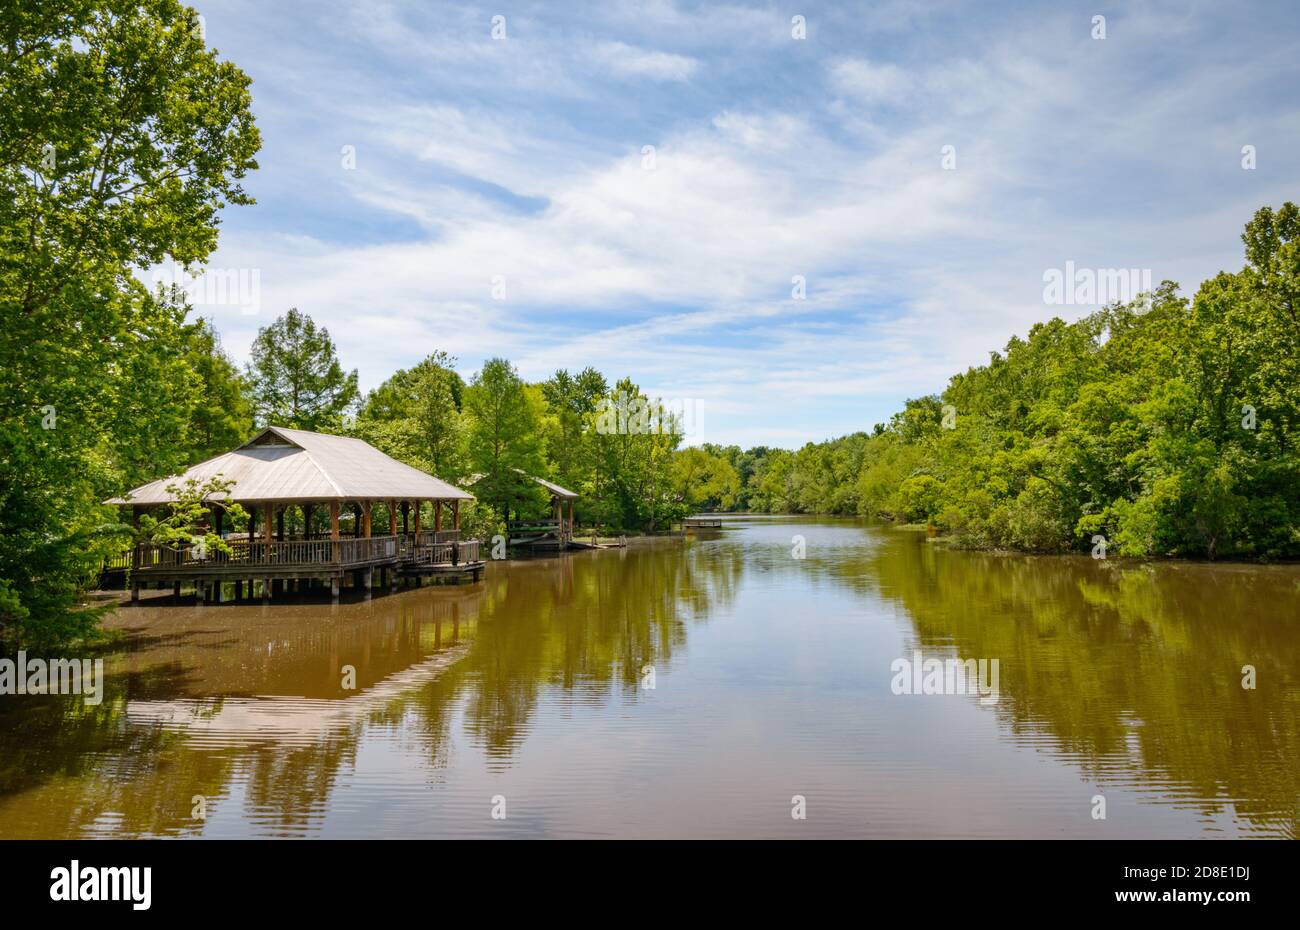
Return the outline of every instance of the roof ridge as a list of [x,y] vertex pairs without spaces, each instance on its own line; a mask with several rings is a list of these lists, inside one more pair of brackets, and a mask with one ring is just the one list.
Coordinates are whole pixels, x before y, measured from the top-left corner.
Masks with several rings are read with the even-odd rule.
[[298,446],[307,457],[312,464],[340,497],[344,496],[343,490],[326,469],[314,456],[310,450],[303,446]]

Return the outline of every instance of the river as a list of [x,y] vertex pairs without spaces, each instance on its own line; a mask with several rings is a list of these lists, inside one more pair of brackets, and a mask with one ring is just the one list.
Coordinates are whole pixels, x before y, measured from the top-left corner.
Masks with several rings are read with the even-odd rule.
[[[733,517],[720,530],[689,539],[636,540],[625,548],[490,565],[480,585],[413,589],[330,605],[327,599],[195,607],[160,595],[112,614],[124,645],[105,655],[106,691],[97,706],[75,696],[13,695],[0,698],[0,837],[1182,837],[1297,836],[1300,819],[1300,567],[1128,562],[961,552],[928,542],[924,535],[847,519]],[[996,676],[909,694],[921,677],[898,671],[919,660],[984,660]]]

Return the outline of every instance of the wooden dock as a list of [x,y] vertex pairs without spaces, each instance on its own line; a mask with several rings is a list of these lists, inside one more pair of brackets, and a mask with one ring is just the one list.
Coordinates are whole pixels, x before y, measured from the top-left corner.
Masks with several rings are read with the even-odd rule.
[[691,530],[701,530],[722,529],[723,521],[719,518],[688,518],[681,520],[677,525],[681,534]]
[[328,585],[332,596],[337,599],[346,579],[369,594],[377,584],[395,590],[403,579],[420,584],[424,578],[478,582],[485,567],[478,540],[460,540],[458,531],[435,532],[336,539],[302,539],[262,541],[229,540],[230,552],[206,551],[194,547],[177,549],[145,544],[109,562],[107,573],[121,572],[130,584],[133,602],[139,600],[140,589],[171,587],[177,597],[183,584],[193,584],[197,602],[221,602],[225,584],[233,584],[236,601],[244,597],[245,584],[250,599],[260,585],[262,600],[282,591],[302,591]]

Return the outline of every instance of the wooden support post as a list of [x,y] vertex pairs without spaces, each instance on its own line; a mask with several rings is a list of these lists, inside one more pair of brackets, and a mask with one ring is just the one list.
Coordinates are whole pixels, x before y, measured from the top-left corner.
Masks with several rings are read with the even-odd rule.
[[331,597],[334,602],[338,601],[340,594],[340,576],[336,573],[331,576]]
[[173,599],[179,600],[181,593],[181,586],[180,582],[173,582]]
[[372,514],[373,502],[367,501],[362,504],[362,523],[363,531],[362,535],[366,538],[371,538],[372,520]]
[[371,597],[373,585],[373,565],[364,570],[363,582],[365,595],[366,599]]
[[271,578],[262,578],[262,597],[263,603],[269,602],[271,594]]
[[435,533],[441,532],[442,528],[442,504],[441,500],[436,500],[433,502],[434,510],[434,527]]
[[204,603],[206,592],[206,583],[200,580],[196,580],[195,585],[195,592],[196,606],[202,607]]
[[132,506],[132,522],[135,533],[132,540],[131,599],[133,604],[139,602],[139,596],[140,584],[138,578],[138,573],[141,566],[141,544],[138,537],[140,514],[139,506]]
[[453,529],[459,531],[460,527],[459,499],[452,500],[453,525]]
[[311,539],[312,527],[312,520],[314,508],[311,504],[301,505],[304,523],[303,534],[303,538],[307,540]]
[[402,525],[402,535],[408,535],[409,529],[410,501],[401,501]]
[[421,531],[422,501],[417,499],[414,503],[414,532],[417,538]]
[[396,502],[391,500],[387,502],[389,514],[389,535],[397,535],[397,515]]
[[264,556],[264,561],[270,562],[272,560],[273,546],[274,513],[275,509],[274,504],[267,502],[264,506],[264,541],[266,545]]
[[133,538],[132,567],[132,572],[133,576],[141,568],[141,546],[138,536],[141,508],[137,506],[132,506],[132,522],[133,528],[136,532]]
[[276,539],[282,542],[285,538],[285,518],[287,506],[279,509],[276,519],[277,526],[276,533]]
[[237,602],[243,598],[243,581],[242,580],[236,580],[234,584],[234,600]]

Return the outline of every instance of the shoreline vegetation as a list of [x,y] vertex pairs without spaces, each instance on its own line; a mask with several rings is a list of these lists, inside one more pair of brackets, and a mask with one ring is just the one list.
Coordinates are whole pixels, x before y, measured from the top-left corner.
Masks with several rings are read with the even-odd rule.
[[[131,6],[79,2],[0,18],[0,356],[6,367],[0,396],[0,645],[66,644],[96,638],[103,610],[84,601],[106,559],[142,539],[104,500],[234,447],[262,424],[355,435],[400,460],[471,488],[478,499],[461,523],[467,535],[489,536],[511,519],[544,513],[544,494],[528,475],[543,477],[579,492],[578,524],[603,536],[653,532],[690,513],[708,510],[863,515],[930,525],[959,545],[1041,552],[1084,551],[1100,545],[1119,555],[1279,560],[1300,557],[1300,468],[1294,431],[1300,423],[1300,214],[1294,204],[1260,209],[1245,229],[1246,266],[1204,282],[1190,302],[1168,281],[1132,303],[1110,306],[1070,324],[1053,318],[950,381],[942,393],[908,401],[886,425],[793,450],[707,445],[683,449],[679,418],[626,377],[612,384],[594,367],[526,383],[508,361],[493,357],[466,381],[445,352],[435,352],[361,397],[356,371],[344,371],[329,332],[295,307],[259,332],[242,372],[226,354],[211,321],[197,319],[181,287],[147,287],[144,274],[169,264],[198,273],[216,248],[221,210],[255,203],[242,186],[260,148],[247,74],[206,45],[195,12],[175,0],[147,0]],[[207,514],[201,497],[155,526],[197,525]]]

